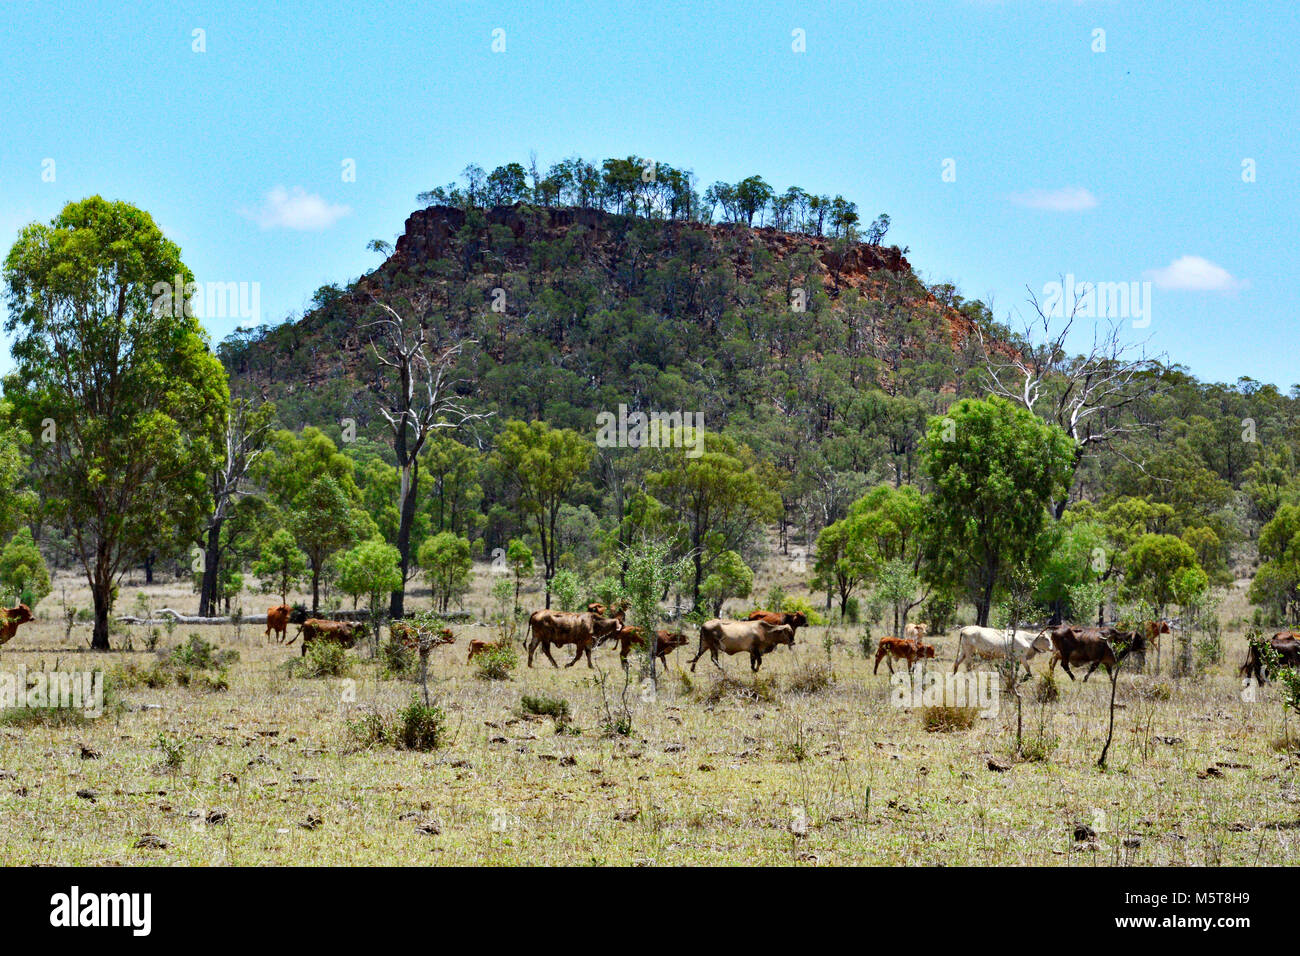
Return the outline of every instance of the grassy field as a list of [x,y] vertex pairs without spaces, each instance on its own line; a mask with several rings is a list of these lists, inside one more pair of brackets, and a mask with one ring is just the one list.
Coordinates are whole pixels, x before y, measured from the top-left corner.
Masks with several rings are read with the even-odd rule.
[[[875,676],[858,643],[859,629],[831,632],[811,627],[766,659],[757,680],[742,657],[725,659],[725,679],[704,657],[693,676],[682,671],[696,644],[677,651],[653,694],[631,685],[632,734],[604,737],[602,691],[583,662],[569,669],[520,665],[508,681],[484,681],[464,659],[467,642],[496,632],[468,624],[457,629],[457,644],[433,652],[430,689],[447,714],[447,745],[428,753],[357,747],[347,723],[368,708],[390,713],[410,700],[415,683],[384,678],[364,653],[349,652],[351,678],[303,678],[288,673],[299,648],[265,644],[259,628],[179,627],[161,638],[164,650],[195,633],[239,654],[225,690],[138,687],[122,691],[124,710],[79,724],[0,724],[0,863],[24,864],[945,864],[949,865],[1284,864],[1300,861],[1300,760],[1284,746],[1282,710],[1272,684],[1246,703],[1234,670],[1245,653],[1240,633],[1225,637],[1225,657],[1201,678],[1176,680],[1147,671],[1122,676],[1109,768],[1094,766],[1106,733],[1109,684],[1099,672],[1086,684],[1061,678],[1058,701],[1038,702],[1039,679],[1022,685],[1024,732],[1039,760],[1013,759],[1015,705],[1004,695],[1000,714],[962,730],[927,732],[920,711],[893,706],[885,667]],[[155,660],[135,627],[130,652],[90,654],[85,623],[66,641],[60,616],[60,588],[84,607],[86,595],[69,577],[0,655],[0,670],[76,669]],[[558,733],[554,719],[521,714],[524,693],[567,700],[572,720]],[[148,589],[154,607],[194,608],[194,595],[182,584]],[[595,652],[616,700],[623,682],[615,651]],[[940,670],[951,669],[956,632],[935,638]],[[487,603],[485,571],[467,605],[477,616]],[[129,614],[138,588],[126,585],[117,606]],[[166,847],[135,847],[145,832],[159,836]],[[273,601],[245,598],[250,611]],[[1076,838],[1082,823],[1096,838]]]

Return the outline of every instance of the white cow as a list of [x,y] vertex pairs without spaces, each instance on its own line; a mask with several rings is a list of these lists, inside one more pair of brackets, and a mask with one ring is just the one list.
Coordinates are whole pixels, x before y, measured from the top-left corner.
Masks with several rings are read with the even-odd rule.
[[996,661],[1012,659],[1024,666],[1027,674],[1031,675],[1029,662],[1036,654],[1052,652],[1053,646],[1047,631],[1017,629],[1010,635],[1006,630],[972,625],[962,628],[959,635],[959,645],[953,673],[957,673],[958,667],[965,661],[968,672],[976,659]]

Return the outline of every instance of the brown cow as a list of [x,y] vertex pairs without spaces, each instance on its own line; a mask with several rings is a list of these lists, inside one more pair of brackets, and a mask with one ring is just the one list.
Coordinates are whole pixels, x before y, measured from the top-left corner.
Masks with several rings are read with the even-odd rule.
[[[406,621],[400,619],[389,621],[390,637],[411,650],[419,651],[421,640],[421,630]],[[448,627],[432,633],[426,632],[430,649],[443,645],[454,644],[455,640],[453,633]]]
[[762,620],[771,625],[786,625],[796,632],[798,628],[808,626],[807,616],[802,612],[778,612],[754,611],[745,620],[750,621]]
[[[1110,677],[1112,669],[1131,652],[1142,654],[1145,648],[1145,635],[1140,631],[1130,633],[1122,632],[1111,626],[1095,627],[1076,627],[1062,624],[1048,631],[1055,651],[1048,668],[1053,671],[1058,660],[1071,680],[1076,680],[1069,667],[1090,664],[1084,678],[1084,683],[1100,664]],[[1120,641],[1126,644],[1117,656],[1114,650],[1114,641]]]
[[718,654],[722,650],[729,655],[748,652],[752,671],[757,672],[761,666],[762,656],[781,645],[793,646],[795,631],[791,624],[772,624],[765,620],[728,621],[714,619],[705,622],[701,628],[698,652],[690,663],[694,673],[696,662],[708,650],[714,665],[721,669]]
[[314,618],[304,621],[299,632],[303,639],[301,654],[305,656],[311,643],[318,641],[337,644],[346,649],[352,648],[360,638],[364,637],[366,630],[365,624],[358,623],[323,620]]
[[[1269,640],[1269,644],[1277,652],[1281,666],[1300,667],[1300,632],[1277,632]],[[1261,655],[1255,645],[1251,644],[1248,648],[1246,661],[1238,671],[1242,678],[1253,676],[1260,685],[1266,684],[1268,674]]]
[[915,640],[886,637],[881,639],[876,653],[873,674],[878,673],[878,666],[883,657],[886,661],[887,665],[891,674],[893,673],[892,660],[896,658],[906,660],[909,671],[913,666],[917,659],[934,658],[935,654],[933,646]]
[[16,607],[4,609],[0,607],[0,646],[2,646],[14,637],[19,626],[32,620],[33,616],[31,609],[25,604],[19,603]]
[[[628,657],[632,647],[644,648],[645,644],[642,629],[637,627],[622,627],[617,631],[601,639],[598,644],[608,641],[620,643],[620,661],[625,670],[628,666]],[[664,669],[668,668],[666,655],[677,648],[688,643],[687,639],[682,633],[657,630],[655,634],[655,645],[654,656],[659,659]]]
[[307,612],[301,604],[297,604],[291,607],[287,603],[267,609],[265,636],[269,643],[274,632],[276,636],[277,643],[284,643],[287,635],[287,626],[291,623],[301,625],[307,620]]
[[593,668],[591,652],[597,641],[615,632],[622,626],[625,609],[621,608],[613,616],[607,617],[589,611],[580,613],[555,611],[550,609],[535,611],[530,615],[527,632],[530,636],[528,643],[528,666],[532,668],[534,652],[539,645],[547,659],[558,668],[550,649],[552,645],[559,646],[573,645],[576,649],[573,659],[564,666],[571,667],[585,654],[589,668]]
[[491,642],[480,639],[472,639],[469,645],[467,663],[471,662],[474,658],[480,654],[507,646],[501,641]]

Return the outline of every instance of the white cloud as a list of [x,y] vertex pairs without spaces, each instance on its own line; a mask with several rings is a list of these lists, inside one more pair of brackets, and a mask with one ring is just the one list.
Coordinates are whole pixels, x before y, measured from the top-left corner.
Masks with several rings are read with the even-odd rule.
[[1247,287],[1248,283],[1235,278],[1226,269],[1199,256],[1186,255],[1176,259],[1164,268],[1148,270],[1143,274],[1153,280],[1158,288],[1166,290],[1199,291],[1231,291]]
[[1088,189],[1081,187],[1065,187],[1054,190],[1031,189],[1025,192],[1012,195],[1011,200],[1014,204],[1033,209],[1057,212],[1075,212],[1095,208],[1098,203],[1097,199]]
[[331,204],[317,194],[309,194],[301,187],[286,188],[282,186],[277,186],[269,191],[260,205],[241,209],[241,214],[255,222],[263,229],[284,228],[302,231],[320,231],[328,228],[351,211],[350,206]]

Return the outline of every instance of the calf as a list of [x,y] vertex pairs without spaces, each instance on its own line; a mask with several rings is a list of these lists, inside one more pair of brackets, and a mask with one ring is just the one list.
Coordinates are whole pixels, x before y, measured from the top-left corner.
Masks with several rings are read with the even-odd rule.
[[404,620],[391,620],[389,624],[391,638],[411,650],[419,651],[422,639],[429,649],[442,645],[454,644],[455,640],[453,633],[449,628],[443,628],[435,632],[423,631]]
[[16,634],[19,626],[32,620],[34,614],[26,604],[20,603],[14,608],[0,608],[0,646],[2,646],[13,638]]
[[336,643],[346,649],[351,649],[366,632],[365,625],[360,623],[333,621],[312,618],[305,621],[298,632],[302,637],[301,655],[305,656],[311,644],[315,642]]
[[893,672],[892,659],[906,659],[909,671],[918,659],[934,658],[935,654],[933,646],[915,640],[886,637],[881,639],[876,653],[873,674],[878,673],[878,666],[881,660],[885,659],[891,675]]
[[[616,632],[601,639],[600,643],[607,641],[617,641],[620,645],[620,661],[625,670],[628,666],[628,658],[631,648],[636,647],[641,648],[645,646],[642,629],[634,627],[623,627]],[[668,668],[666,654],[687,643],[687,638],[680,633],[657,630],[655,634],[655,643],[654,656],[659,659],[664,669]]]
[[917,622],[906,625],[904,629],[905,638],[917,641],[922,641],[927,633],[927,625],[923,622]]
[[[1300,634],[1293,632],[1277,632],[1269,640],[1269,644],[1278,655],[1280,664],[1289,667],[1300,667]],[[1267,684],[1268,670],[1264,665],[1263,657],[1255,645],[1251,643],[1248,647],[1247,659],[1238,672],[1243,679],[1251,675],[1260,685]]]
[[505,644],[501,641],[491,642],[480,639],[472,639],[469,644],[467,660],[467,663],[471,662],[478,655],[502,648]]
[[747,652],[750,656],[751,671],[757,672],[761,666],[762,657],[781,645],[792,646],[794,642],[794,626],[786,624],[773,625],[762,619],[742,621],[728,621],[713,619],[702,624],[698,652],[691,662],[691,671],[694,673],[696,662],[708,650],[714,665],[721,669],[718,654],[721,650],[730,655]]

